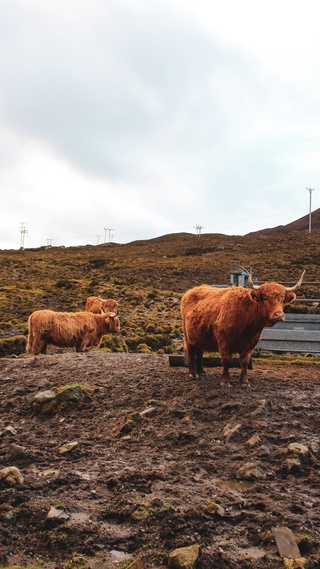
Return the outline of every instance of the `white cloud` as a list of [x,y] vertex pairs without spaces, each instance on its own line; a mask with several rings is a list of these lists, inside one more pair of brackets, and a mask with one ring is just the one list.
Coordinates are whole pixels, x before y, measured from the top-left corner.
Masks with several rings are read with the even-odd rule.
[[[13,0],[0,4],[0,180],[3,196],[0,218],[0,248],[19,246],[19,224],[24,221],[28,228],[28,245],[33,247],[45,244],[48,237],[61,245],[95,243],[106,225],[114,228],[115,240],[121,242],[152,237],[168,232],[193,231],[196,224],[202,224],[206,231],[239,234],[292,221],[308,212],[307,186],[316,187],[320,172],[318,135],[320,118],[319,39],[316,28],[318,8],[316,0],[259,3],[252,0],[216,2],[187,0],[158,1],[133,0],[71,0],[50,4],[37,0]],[[319,198],[315,190],[313,197],[314,208],[319,206]]]

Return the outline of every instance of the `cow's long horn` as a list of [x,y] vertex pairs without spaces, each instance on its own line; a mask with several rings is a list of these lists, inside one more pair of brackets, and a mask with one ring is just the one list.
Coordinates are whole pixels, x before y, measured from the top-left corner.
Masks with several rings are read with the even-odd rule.
[[297,284],[292,287],[285,287],[285,289],[287,292],[296,290],[296,289],[300,287],[302,283],[306,270],[304,270]]
[[241,267],[241,269],[245,271],[247,273],[248,277],[248,282],[249,288],[255,289],[256,290],[260,288],[258,285],[254,285],[253,281],[252,280],[251,274],[249,272],[245,267]]

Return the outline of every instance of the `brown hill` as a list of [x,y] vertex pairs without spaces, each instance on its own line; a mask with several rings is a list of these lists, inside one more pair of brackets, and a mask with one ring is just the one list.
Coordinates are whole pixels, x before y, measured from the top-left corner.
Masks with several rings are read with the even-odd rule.
[[[180,308],[180,296],[190,287],[203,283],[228,285],[230,281],[230,265],[235,260],[239,260],[243,266],[251,266],[254,279],[259,282],[274,280],[288,284],[297,282],[302,270],[306,268],[306,276],[298,296],[316,300],[320,298],[319,266],[320,262],[320,229],[314,228],[312,232],[292,230],[261,231],[244,236],[216,234],[197,235],[185,233],[166,235],[151,240],[137,241],[124,245],[116,243],[81,247],[57,247],[0,251],[0,335],[5,340],[26,334],[28,316],[35,310],[46,308],[58,311],[75,311],[84,309],[87,297],[94,295],[104,298],[113,298],[120,303],[122,337],[110,338],[104,342],[104,347],[113,351],[157,351],[161,349],[167,352],[181,346],[182,334]],[[8,354],[8,347],[2,350],[0,338],[0,354]]]
[[[291,231],[309,231],[309,214],[308,214],[288,224],[284,225],[280,225],[272,228],[268,228],[254,232],[249,233],[248,235],[259,234],[264,234],[285,233]],[[311,230],[320,229],[320,208],[319,208],[311,212]]]

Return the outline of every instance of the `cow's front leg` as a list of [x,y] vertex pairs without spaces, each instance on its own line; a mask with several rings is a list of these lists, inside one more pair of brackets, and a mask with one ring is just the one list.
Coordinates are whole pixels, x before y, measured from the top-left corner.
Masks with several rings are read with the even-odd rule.
[[196,348],[193,346],[188,346],[187,351],[187,359],[189,370],[189,376],[195,378],[197,378],[197,373],[196,352]]
[[241,370],[240,379],[240,384],[243,386],[250,386],[250,385],[247,374],[248,367],[252,351],[250,351],[250,352],[243,355],[240,355],[239,360]]
[[76,340],[76,352],[83,352],[85,349],[87,344],[87,340],[88,340],[86,336],[85,337],[81,337]]
[[222,356],[222,360],[223,372],[220,381],[220,385],[223,386],[230,386],[230,379],[229,370],[231,357],[229,356]]
[[201,375],[205,375],[203,367],[203,353],[200,349],[195,346],[189,346],[187,350],[187,357],[189,369],[189,376],[192,377],[197,378]]

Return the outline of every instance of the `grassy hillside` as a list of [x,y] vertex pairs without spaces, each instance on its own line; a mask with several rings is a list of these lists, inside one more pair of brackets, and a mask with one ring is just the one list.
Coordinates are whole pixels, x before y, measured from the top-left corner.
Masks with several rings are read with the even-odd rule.
[[56,310],[76,311],[84,309],[87,296],[93,295],[114,298],[120,302],[121,338],[106,337],[103,346],[113,350],[157,351],[161,349],[167,352],[181,348],[180,298],[182,293],[189,288],[198,284],[228,284],[231,260],[239,259],[241,264],[252,266],[254,278],[260,281],[273,280],[295,284],[304,268],[306,272],[305,283],[298,294],[301,298],[320,298],[319,270],[320,260],[320,229],[316,229],[310,234],[305,231],[285,231],[281,228],[279,233],[258,232],[242,236],[228,236],[220,234],[206,234],[199,236],[188,234],[173,234],[150,240],[133,242],[125,245],[115,243],[93,246],[63,248],[59,247],[19,250],[0,250],[0,334],[3,339],[26,333],[28,316],[35,310],[45,308]]

